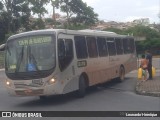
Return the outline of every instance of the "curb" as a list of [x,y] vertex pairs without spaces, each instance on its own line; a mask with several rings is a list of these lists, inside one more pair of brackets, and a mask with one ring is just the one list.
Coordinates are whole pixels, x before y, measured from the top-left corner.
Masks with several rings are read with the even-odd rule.
[[141,95],[147,96],[160,97],[160,91],[159,93],[155,92],[151,92],[141,91],[137,91],[136,89],[136,94]]
[[152,91],[139,90],[140,88],[141,83],[142,83],[144,82],[139,82],[137,79],[136,87],[135,88],[136,94],[147,96],[160,97],[160,92],[152,92],[154,91],[150,92]]

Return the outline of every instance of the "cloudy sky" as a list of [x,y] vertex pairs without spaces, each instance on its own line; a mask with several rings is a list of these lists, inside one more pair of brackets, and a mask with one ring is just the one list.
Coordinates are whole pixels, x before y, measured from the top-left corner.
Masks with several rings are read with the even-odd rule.
[[[150,23],[160,23],[160,18],[159,20],[158,16],[160,9],[160,0],[82,0],[82,1],[87,3],[87,5],[92,7],[93,9],[94,7],[94,12],[95,12],[99,15],[99,19],[101,20],[110,21],[125,22],[132,21],[136,19],[143,18],[148,18],[150,19]],[[51,16],[52,12],[52,8],[51,6],[47,6],[47,9],[49,13],[45,16]],[[61,12],[58,10],[56,10],[57,13]],[[63,13],[59,13],[63,15],[65,14]]]
[[160,10],[160,0],[84,0],[82,1],[88,3],[86,4],[92,7],[97,14],[98,12],[99,18],[99,19],[109,21],[115,21],[122,22],[133,21],[134,19],[145,18],[149,18],[151,23],[155,22],[158,23],[160,22],[160,19],[158,18],[158,14]]

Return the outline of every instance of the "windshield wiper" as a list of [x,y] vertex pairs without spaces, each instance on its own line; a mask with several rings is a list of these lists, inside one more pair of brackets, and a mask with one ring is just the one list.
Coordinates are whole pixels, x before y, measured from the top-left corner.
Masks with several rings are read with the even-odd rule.
[[24,53],[24,46],[23,46],[20,54],[18,58],[16,66],[17,66],[15,72],[16,73],[19,71],[20,67],[21,64],[23,59]]

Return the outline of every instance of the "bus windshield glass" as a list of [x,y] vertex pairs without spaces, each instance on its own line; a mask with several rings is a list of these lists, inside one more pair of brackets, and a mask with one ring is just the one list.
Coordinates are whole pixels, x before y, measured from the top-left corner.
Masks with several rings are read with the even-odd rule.
[[9,40],[7,44],[6,51],[6,72],[9,73],[23,73],[34,72],[50,70],[54,68],[55,66],[55,41],[53,36],[49,35],[38,35],[36,36],[32,36],[22,37],[17,39]]

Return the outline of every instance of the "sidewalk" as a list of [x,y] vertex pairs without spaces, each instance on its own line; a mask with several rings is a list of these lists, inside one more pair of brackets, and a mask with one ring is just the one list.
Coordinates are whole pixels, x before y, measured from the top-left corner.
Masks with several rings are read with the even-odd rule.
[[137,94],[151,96],[160,97],[160,76],[156,76],[152,79],[154,80],[148,80],[143,82],[142,80],[137,80],[136,88],[136,92]]

